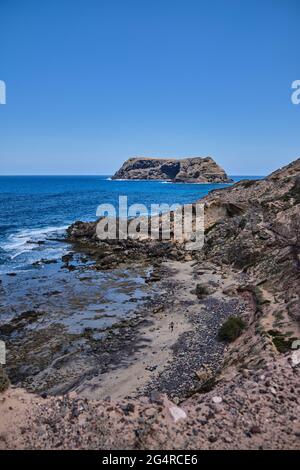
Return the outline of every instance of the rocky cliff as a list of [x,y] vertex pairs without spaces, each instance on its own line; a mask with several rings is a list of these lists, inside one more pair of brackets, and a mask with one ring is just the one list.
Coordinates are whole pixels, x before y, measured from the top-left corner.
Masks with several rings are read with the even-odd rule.
[[114,175],[112,179],[151,180],[170,180],[176,182],[189,182],[212,183],[224,183],[231,182],[223,169],[210,157],[197,157],[180,159],[170,158],[172,159],[135,157],[128,159]]

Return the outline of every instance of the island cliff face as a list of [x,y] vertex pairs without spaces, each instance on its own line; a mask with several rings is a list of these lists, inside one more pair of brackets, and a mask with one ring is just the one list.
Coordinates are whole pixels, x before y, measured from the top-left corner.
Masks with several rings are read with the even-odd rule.
[[127,160],[111,179],[149,180],[165,180],[177,182],[182,182],[217,183],[228,183],[233,181],[226,175],[224,170],[210,157],[198,157],[179,159],[172,158],[170,159],[141,157],[135,157]]

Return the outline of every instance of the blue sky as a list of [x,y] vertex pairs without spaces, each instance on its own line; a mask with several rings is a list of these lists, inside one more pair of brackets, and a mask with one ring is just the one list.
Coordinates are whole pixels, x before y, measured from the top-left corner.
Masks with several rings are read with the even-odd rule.
[[0,105],[0,174],[110,174],[117,170],[123,161],[132,155],[177,156],[211,155],[231,174],[265,174],[300,156],[300,107],[291,103],[291,83],[300,77],[300,0],[72,0],[37,1],[0,0],[0,79],[7,83],[7,105]]

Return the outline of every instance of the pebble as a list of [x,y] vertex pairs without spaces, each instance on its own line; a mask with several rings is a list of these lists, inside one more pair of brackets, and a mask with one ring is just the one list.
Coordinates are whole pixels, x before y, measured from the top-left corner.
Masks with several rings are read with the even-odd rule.
[[186,419],[187,418],[187,414],[186,413],[183,409],[178,407],[174,405],[169,408],[169,411],[175,423],[180,420],[182,419]]
[[212,397],[212,399],[213,403],[218,404],[222,403],[223,399],[222,401],[222,397],[218,396],[216,396]]

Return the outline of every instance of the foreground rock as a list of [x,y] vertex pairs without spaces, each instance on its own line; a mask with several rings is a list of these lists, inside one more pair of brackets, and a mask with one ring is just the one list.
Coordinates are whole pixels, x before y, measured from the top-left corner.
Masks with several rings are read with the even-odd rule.
[[9,390],[0,396],[0,449],[123,449],[257,449],[299,449],[300,432],[299,423],[299,368],[292,367],[288,357],[281,357],[276,362],[270,361],[263,368],[247,371],[243,374],[229,376],[217,385],[214,391],[204,394],[197,394],[177,407],[162,395],[154,394],[147,398],[114,402],[108,399],[99,401],[86,400],[73,393],[60,397],[40,398],[20,390]]
[[228,177],[225,172],[212,158],[208,157],[203,158],[199,157],[179,159],[147,158],[143,157],[129,158],[115,174],[111,179],[156,180],[168,180],[176,182],[221,183],[233,182]]

